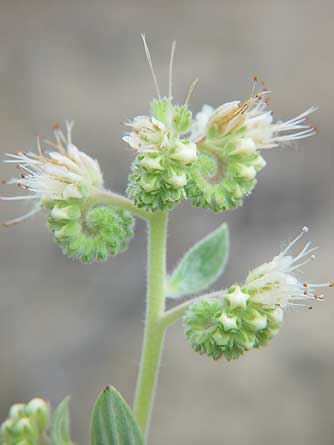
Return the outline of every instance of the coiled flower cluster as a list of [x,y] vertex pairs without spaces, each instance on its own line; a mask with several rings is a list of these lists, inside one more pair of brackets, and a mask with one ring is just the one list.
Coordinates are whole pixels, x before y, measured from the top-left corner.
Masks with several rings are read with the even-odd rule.
[[151,101],[151,116],[138,116],[131,122],[127,124],[133,130],[122,139],[139,153],[132,166],[132,173],[129,177],[128,196],[133,199],[137,207],[144,208],[149,211],[172,209],[185,196],[185,187],[187,183],[189,166],[197,157],[197,146],[187,138],[191,123],[191,113],[186,105],[178,106],[172,105],[172,98],[164,98]]
[[279,307],[269,307],[253,301],[247,293],[238,286],[232,286],[223,298],[214,298],[200,301],[192,305],[185,317],[186,334],[194,350],[201,354],[205,353],[216,360],[223,356],[228,360],[236,359],[246,351],[263,346],[279,331],[283,318],[283,310]]
[[186,194],[195,207],[207,207],[216,212],[233,209],[241,205],[245,197],[250,194],[257,182],[256,177],[258,172],[267,164],[261,154],[261,150],[274,148],[281,144],[311,136],[315,133],[315,128],[304,123],[309,115],[316,109],[311,108],[295,118],[285,122],[273,123],[272,111],[268,110],[267,91],[262,91],[244,102],[234,101],[223,105],[215,109],[206,104],[198,115],[192,125],[192,139],[197,145],[199,154],[198,159],[191,167],[190,179],[186,187]]
[[41,443],[40,441],[49,424],[50,416],[50,408],[48,403],[41,399],[36,398],[25,404],[16,404],[11,407],[8,418],[2,423],[0,431],[0,445],[37,445]]
[[7,226],[24,220],[42,209],[46,209],[49,213],[49,225],[55,237],[56,242],[68,256],[79,259],[86,263],[97,261],[105,261],[110,255],[114,255],[126,249],[129,240],[133,235],[134,220],[129,212],[114,206],[100,204],[96,196],[103,191],[103,178],[98,162],[90,157],[73,145],[71,132],[73,123],[66,122],[67,131],[65,135],[58,126],[54,129],[55,142],[46,141],[48,150],[43,147],[38,139],[37,144],[38,152],[20,152],[15,155],[10,155],[9,163],[15,163],[22,173],[20,178],[14,178],[6,183],[15,184],[21,189],[32,192],[32,194],[12,197],[1,197],[2,200],[30,200],[34,202],[34,206],[27,214],[7,222]]
[[113,256],[126,250],[128,246],[128,240],[133,237],[134,233],[133,231],[134,221],[133,217],[125,210],[115,207],[91,204],[89,200],[85,201],[77,199],[70,200],[54,202],[53,201],[48,222],[57,243],[62,249],[64,254],[70,257],[79,259],[85,263],[90,263],[94,261],[106,261],[109,256]]
[[333,287],[333,283],[308,283],[299,279],[295,273],[306,263],[315,259],[312,253],[316,248],[311,248],[309,242],[295,258],[288,253],[291,248],[308,229],[304,228],[300,235],[296,238],[277,256],[271,261],[262,265],[250,272],[244,284],[233,286],[225,292],[218,293],[215,298],[204,298],[191,304],[184,317],[185,333],[193,349],[201,354],[206,354],[216,360],[223,356],[228,360],[236,359],[245,352],[255,348],[261,348],[278,333],[283,322],[285,309],[289,306],[305,305],[297,301],[306,300],[322,300],[324,296],[318,294],[317,289],[323,287]]

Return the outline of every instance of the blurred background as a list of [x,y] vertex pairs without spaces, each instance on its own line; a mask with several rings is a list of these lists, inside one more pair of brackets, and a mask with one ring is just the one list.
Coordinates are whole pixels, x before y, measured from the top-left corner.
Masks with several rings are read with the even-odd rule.
[[[334,216],[333,153],[333,33],[334,3],[330,0],[258,0],[176,1],[0,0],[0,124],[2,153],[35,147],[35,134],[51,137],[52,124],[75,119],[74,141],[82,149],[100,161],[107,183],[115,191],[124,192],[133,152],[119,139],[126,128],[121,123],[137,114],[146,113],[154,90],[139,34],[145,31],[161,86],[167,94],[168,63],[171,41],[177,39],[174,88],[176,100],[183,101],[192,80],[199,76],[200,82],[191,100],[191,108],[197,112],[203,103],[219,105],[225,101],[250,97],[253,74],[258,74],[273,92],[271,105],[278,120],[293,117],[312,105],[321,106],[313,118],[321,133],[295,146],[265,152],[267,166],[259,176],[259,184],[241,209],[223,215],[195,209],[185,202],[171,215],[168,250],[169,271],[185,250],[224,221],[230,225],[232,251],[224,278],[217,283],[218,288],[243,280],[249,269],[269,259],[278,252],[281,242],[295,236],[304,224],[310,227],[310,236],[321,248],[318,259],[307,270],[307,276],[318,281],[333,279]],[[107,384],[115,385],[131,403],[143,333],[145,283],[146,229],[142,221],[137,222],[136,235],[128,251],[105,264],[88,266],[66,259],[53,243],[42,214],[25,223],[1,231],[0,365],[0,418],[5,419],[10,404],[40,395],[56,404],[69,393],[72,397],[72,428],[76,444],[88,444],[88,416],[98,392]],[[291,310],[280,334],[267,348],[252,352],[231,363],[211,361],[194,353],[185,340],[180,323],[169,330],[166,340],[151,432],[150,444],[214,445],[277,444],[330,445],[334,439],[333,409],[334,341],[333,321],[334,297],[329,290],[327,302],[314,305],[313,310]],[[24,204],[1,203],[1,221],[24,213]],[[16,170],[1,165],[1,178],[10,178]],[[3,186],[2,194],[17,192]]]

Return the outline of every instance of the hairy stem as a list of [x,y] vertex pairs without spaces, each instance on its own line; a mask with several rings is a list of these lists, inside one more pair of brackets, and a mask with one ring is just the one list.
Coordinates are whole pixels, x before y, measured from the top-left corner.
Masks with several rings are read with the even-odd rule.
[[99,204],[114,205],[129,211],[139,217],[148,221],[151,219],[152,215],[146,211],[135,206],[133,202],[127,198],[121,195],[115,193],[108,190],[104,190],[101,192],[96,193],[91,197],[92,201]]
[[138,423],[142,429],[146,434],[148,428],[158,374],[162,346],[163,342],[165,327],[161,322],[164,313],[165,305],[165,287],[166,265],[166,237],[168,213],[158,212],[151,216],[149,222],[148,272],[148,283],[146,309],[146,319],[143,348],[134,405],[134,413]]

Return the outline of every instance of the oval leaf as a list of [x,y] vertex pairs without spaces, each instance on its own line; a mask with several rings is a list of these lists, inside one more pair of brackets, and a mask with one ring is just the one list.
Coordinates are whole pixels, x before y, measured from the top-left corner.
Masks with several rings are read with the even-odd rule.
[[229,237],[227,224],[225,223],[219,227],[219,228],[197,243],[186,253],[169,279],[167,285],[167,294],[169,297],[176,298],[201,291],[207,288],[214,283],[219,276],[223,273],[228,258],[229,246]]
[[102,391],[95,404],[92,415],[91,422],[91,445],[144,445],[144,441],[142,433],[134,418],[133,414],[125,401],[115,388],[111,387],[107,387]]
[[70,426],[69,413],[69,396],[60,403],[54,412],[52,416],[51,425],[51,439],[52,445],[71,445],[72,441],[70,437],[70,431],[69,424]]

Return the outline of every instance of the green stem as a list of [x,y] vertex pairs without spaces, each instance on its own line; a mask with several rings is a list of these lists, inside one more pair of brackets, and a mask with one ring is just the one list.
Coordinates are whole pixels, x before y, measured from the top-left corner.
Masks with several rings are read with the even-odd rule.
[[153,213],[149,221],[148,273],[148,284],[146,308],[146,320],[144,338],[140,369],[137,384],[136,395],[134,405],[134,413],[138,423],[144,433],[147,432],[154,396],[159,367],[161,352],[164,336],[165,327],[161,322],[164,313],[165,303],[166,250],[166,238],[168,214],[163,212]]
[[149,221],[153,215],[146,211],[135,206],[133,202],[127,198],[121,195],[115,193],[108,190],[104,190],[94,194],[91,198],[92,201],[100,204],[113,205],[127,210],[143,219]]

